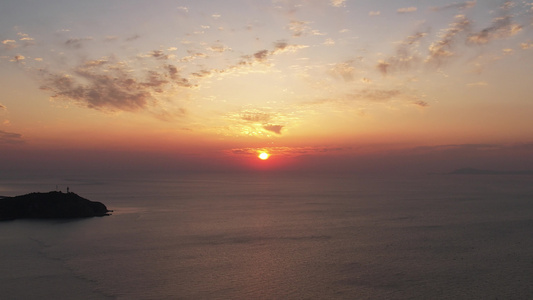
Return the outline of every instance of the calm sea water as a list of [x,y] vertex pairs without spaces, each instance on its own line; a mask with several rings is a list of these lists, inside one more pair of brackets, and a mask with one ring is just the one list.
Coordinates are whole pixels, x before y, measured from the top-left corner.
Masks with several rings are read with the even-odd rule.
[[148,176],[130,179],[83,177],[14,180],[0,179],[0,195],[11,196],[36,191],[45,192],[57,188],[72,191],[91,200],[104,202],[114,212],[113,216],[80,220],[46,221],[19,220],[0,223],[0,289],[3,299],[492,299],[533,299],[533,176],[494,176],[432,175],[406,178],[350,176],[212,175]]

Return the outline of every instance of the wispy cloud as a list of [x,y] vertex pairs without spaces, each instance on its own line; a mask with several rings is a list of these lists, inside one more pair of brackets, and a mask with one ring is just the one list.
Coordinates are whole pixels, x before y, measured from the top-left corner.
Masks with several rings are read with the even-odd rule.
[[125,38],[125,41],[133,41],[139,39],[141,36],[137,34],[135,34],[131,36]]
[[[232,37],[224,36],[230,29],[208,41],[209,36],[194,36],[191,31],[215,29],[224,20],[218,12],[206,12],[203,18],[192,26],[189,33],[182,36],[182,45],[174,39],[174,44],[162,44],[140,54],[132,52],[143,37],[129,33],[130,38],[120,38],[116,36],[92,37],[70,37],[54,45],[55,65],[46,51],[36,52],[22,51],[22,41],[35,42],[28,34],[7,35],[0,45],[0,49],[16,49],[1,58],[17,63],[21,68],[32,63],[37,65],[35,56],[44,54],[45,61],[32,71],[40,69],[43,77],[42,89],[48,91],[53,98],[72,102],[82,106],[103,111],[127,111],[131,112],[152,111],[161,105],[169,94],[178,95],[172,101],[180,102],[180,91],[197,87],[203,88],[203,83],[211,83],[228,75],[243,74],[257,70],[262,72],[279,71],[286,66],[275,59],[277,55],[305,54],[293,60],[283,75],[295,80],[309,80],[302,84],[319,84],[315,71],[306,72],[312,68],[324,76],[324,72],[340,80],[333,82],[328,76],[322,81],[338,88],[331,97],[347,102],[354,100],[374,102],[387,102],[397,100],[421,107],[427,107],[428,103],[410,95],[405,89],[397,89],[398,84],[388,89],[380,89],[380,80],[402,80],[394,75],[386,78],[375,76],[376,69],[383,75],[412,70],[421,71],[427,66],[440,68],[465,52],[461,47],[469,46],[481,47],[491,41],[515,35],[526,27],[513,21],[510,4],[504,5],[493,12],[497,17],[483,27],[469,19],[467,10],[476,6],[476,1],[468,1],[431,8],[436,13],[451,10],[461,11],[443,28],[430,28],[429,21],[395,44],[394,49],[390,53],[379,54],[378,59],[365,57],[363,63],[354,63],[355,59],[349,59],[353,51],[343,47],[353,42],[347,40],[347,31],[340,31],[338,27],[321,25],[321,20],[311,19],[312,14],[299,14],[309,7],[315,10],[319,8],[338,13],[342,11],[333,7],[344,7],[352,4],[344,0],[312,1],[273,0],[273,4],[284,6],[282,13],[285,23],[278,24],[278,36],[268,34],[269,42],[261,33],[261,22],[254,23],[253,32],[244,32],[253,39],[241,49],[238,43],[231,43],[237,29],[233,28]],[[257,120],[253,129],[279,134],[290,130],[289,124],[269,115],[269,119]],[[104,42],[106,47],[121,47],[107,53],[123,53],[119,58],[113,56],[73,63],[88,56],[87,51]],[[197,13],[183,6],[174,8],[187,18]],[[401,14],[417,12],[419,8],[405,6],[396,11]],[[324,53],[325,60],[318,66],[309,66],[315,61],[319,61]],[[529,41],[518,45],[524,49],[533,48]],[[312,37],[329,31],[331,37]],[[370,16],[382,15],[380,11],[369,11]],[[255,120],[242,118],[238,122],[251,123]],[[511,53],[511,47],[507,45],[499,49],[509,49],[504,53]],[[299,20],[303,16],[308,16],[312,22]],[[343,51],[331,56],[327,51],[338,51]],[[351,28],[351,34],[356,35],[358,28]],[[52,42],[39,40],[40,45]],[[297,68],[299,73],[289,73]],[[286,14],[287,6],[292,13]]]
[[525,42],[520,44],[521,49],[525,50],[529,49],[533,49],[533,42]]
[[19,36],[19,40],[22,41],[32,41],[35,39],[31,37],[30,38],[29,34],[24,33],[20,32],[18,32],[17,35]]
[[267,109],[264,110],[260,109],[247,109],[240,112],[234,112],[225,116],[228,122],[228,133],[232,135],[243,135],[263,137],[268,137],[273,135],[271,134],[281,135],[285,125],[279,124],[285,118],[278,112],[273,112]]
[[15,144],[20,144],[24,143],[24,141],[21,134],[8,132],[0,130],[0,145]]
[[111,42],[118,41],[119,39],[119,37],[117,36],[105,36],[104,39],[105,42]]
[[17,34],[18,38],[12,38],[6,39],[1,41],[0,50],[10,50],[18,48],[22,48],[29,47],[35,45],[35,42],[33,37],[32,37],[28,34],[21,32],[17,32]]
[[[197,80],[219,74],[224,74],[245,67],[253,67],[256,63],[267,64],[269,59],[278,54],[294,52],[307,46],[291,44],[285,41],[281,40],[274,43],[271,50],[264,49],[243,57],[238,63],[217,69],[200,69],[194,70],[192,62],[197,59],[209,57],[204,53],[188,51],[190,55],[180,58],[175,57],[175,48],[167,50],[155,50],[139,55],[135,59],[121,60],[112,56],[94,60],[86,60],[76,66],[63,70],[42,69],[39,73],[43,79],[41,89],[51,93],[53,99],[69,101],[88,108],[104,111],[153,112],[158,111],[166,94],[177,94],[179,89],[189,89],[195,87],[196,83],[191,83],[191,78]],[[260,126],[265,130],[279,134],[284,126],[279,124],[272,123],[265,120]],[[70,39],[65,42],[74,51],[80,49],[84,43],[92,42],[92,39]],[[218,42],[209,47],[211,51],[218,53],[227,52],[230,48]],[[20,61],[24,60],[24,56],[15,56],[14,60]],[[188,73],[181,72],[183,67],[189,67]],[[179,110],[182,115],[184,110]]]
[[25,60],[25,56],[19,54],[14,56],[9,60],[12,62],[20,62]]
[[[422,172],[450,172],[458,168],[471,167],[483,169],[492,169],[505,171],[522,170],[532,163],[530,158],[533,153],[533,144],[514,144],[510,145],[498,144],[455,144],[415,147],[407,147],[395,144],[383,144],[359,145],[355,144],[351,146],[311,147],[261,147],[237,148],[226,150],[227,156],[254,157],[263,152],[268,152],[273,157],[279,156],[285,159],[294,159],[293,162],[304,161],[307,167],[312,162],[318,162],[321,170],[333,170],[337,171],[342,170],[351,171],[355,169],[364,170],[364,172],[380,170],[386,170],[390,172],[394,170]],[[327,159],[347,155],[340,165],[338,159]],[[304,160],[311,157],[313,160]]]
[[330,0],[331,5],[335,7],[344,7],[346,4],[346,0]]
[[330,46],[336,45],[335,44],[335,40],[331,39],[332,38],[327,38],[323,43],[323,45]]
[[275,133],[279,135],[281,135],[281,130],[285,127],[282,125],[266,124],[268,125],[263,125],[263,129],[264,129],[271,132]]
[[270,54],[270,53],[272,53],[267,50],[261,50],[253,54],[253,58],[257,61],[262,62],[264,62]]
[[405,70],[411,68],[413,64],[419,63],[420,59],[417,50],[419,45],[419,41],[428,34],[424,32],[417,32],[417,33],[404,39],[396,48],[396,54],[378,62],[377,68],[383,75],[387,75],[391,71]]
[[441,11],[451,9],[457,9],[461,10],[471,8],[475,6],[476,5],[476,1],[475,0],[473,1],[468,1],[461,3],[455,3],[443,6],[435,7],[432,8],[433,11]]
[[274,156],[279,155],[285,157],[294,157],[312,155],[322,154],[329,153],[339,153],[347,151],[352,150],[352,147],[314,147],[308,146],[306,147],[260,147],[238,148],[231,149],[227,151],[229,154],[238,155],[251,156],[255,156],[260,153],[265,151]]
[[523,29],[523,26],[519,24],[513,23],[513,16],[510,10],[515,4],[509,0],[502,5],[498,11],[499,16],[493,19],[491,25],[485,28],[478,32],[471,34],[468,39],[468,42],[475,44],[487,44],[493,40],[507,38],[515,35]]
[[398,98],[403,95],[402,91],[395,89],[388,89],[384,90],[376,89],[361,89],[363,90],[354,91],[350,96],[352,99],[357,100],[376,102],[385,102],[393,100]]
[[[72,101],[86,107],[106,111],[127,111],[134,112],[158,105],[158,97],[164,90],[179,87],[189,88],[193,86],[186,78],[181,77],[176,66],[169,64],[163,64],[156,68],[147,71],[142,74],[138,74],[129,68],[125,63],[108,58],[97,60],[89,60],[74,68],[68,73],[42,72],[44,82],[41,88],[52,93],[52,98]],[[160,52],[154,51],[150,56],[157,60],[166,59]]]
[[[396,48],[396,53],[378,61],[376,68],[384,75],[395,72],[402,71],[406,71],[417,68],[424,65],[440,68],[446,63],[459,58],[465,51],[464,46],[482,46],[496,40],[502,39],[514,36],[523,30],[524,26],[513,21],[513,13],[510,11],[513,7],[512,2],[508,1],[494,12],[499,16],[494,18],[489,26],[477,31],[475,30],[476,24],[463,13],[457,14],[447,28],[440,30],[436,36],[436,40],[430,43],[426,50],[421,47],[427,39],[431,38],[428,30],[417,33],[404,39]],[[463,10],[474,7],[477,3],[474,1],[468,1],[463,3],[459,3],[431,9],[437,12],[450,9],[456,9]],[[513,53],[511,48],[506,48],[505,54]],[[527,47],[528,43],[522,43],[521,48]]]
[[383,105],[387,107],[391,107],[391,104],[407,106],[414,106],[420,108],[425,108],[431,106],[428,102],[424,100],[424,96],[416,94],[416,92],[406,88],[382,88],[375,86],[366,84],[358,88],[354,88],[349,92],[342,95],[338,95],[328,98],[315,99],[310,101],[303,102],[302,105],[307,109],[313,106],[332,106],[343,111],[348,111],[355,112],[362,117],[366,114],[364,108],[369,104],[374,104]]
[[472,87],[483,87],[488,86],[488,83],[480,81],[481,82],[476,82],[467,84],[467,86]]
[[84,44],[88,41],[92,41],[94,39],[91,37],[88,37],[84,38],[73,38],[69,39],[64,43],[66,47],[78,49],[82,48]]
[[412,147],[411,151],[421,152],[419,153],[425,152],[448,151],[466,151],[464,150],[473,151],[486,151],[497,150],[501,149],[505,147],[504,145],[492,144],[445,144],[447,145],[425,146],[421,146],[413,148]]
[[295,37],[300,37],[304,35],[306,33],[310,31],[310,27],[308,26],[309,22],[302,21],[296,20],[291,20],[288,26],[288,29],[292,32],[292,36]]
[[453,48],[456,41],[461,33],[470,28],[471,22],[463,15],[457,15],[454,22],[448,28],[443,30],[440,34],[439,39],[431,44],[428,49],[429,54],[426,60],[426,62],[435,64],[439,66],[446,60],[453,56],[454,52]]
[[417,100],[419,101],[414,101],[411,103],[422,108],[429,107],[429,103],[425,102],[427,101]]
[[150,56],[156,59],[161,60],[167,60],[169,59],[169,55],[164,52],[165,51],[159,50],[153,50],[152,52],[147,55]]
[[510,16],[494,19],[492,26],[486,28],[479,32],[473,34],[469,36],[468,41],[474,44],[487,44],[493,40],[505,38],[510,37],[515,35],[522,30],[522,26],[518,24],[512,24]]
[[277,54],[287,52],[295,52],[301,49],[307,48],[309,46],[293,44],[289,44],[287,41],[281,40],[274,43],[274,50],[270,53],[273,54]]
[[[301,49],[307,48],[307,46],[303,45],[290,44],[285,41],[281,40],[274,43],[273,46],[273,50],[268,50],[266,49],[260,50],[251,55],[247,55],[243,56],[243,60],[241,60],[237,65],[249,65],[255,62],[259,62],[263,63],[267,62],[268,58],[278,54],[289,52],[295,52]],[[234,67],[229,67],[232,68]]]
[[208,48],[209,50],[215,52],[222,53],[226,51],[230,51],[231,49],[229,47],[218,42],[212,45]]
[[355,78],[356,70],[352,61],[353,60],[342,63],[339,63],[334,65],[330,70],[330,74],[335,77],[338,78],[342,78],[344,81],[349,82],[354,80]]
[[408,13],[415,12],[417,11],[417,7],[405,7],[403,8],[399,8],[397,11],[398,13],[403,14]]
[[270,121],[271,117],[272,116],[268,113],[252,111],[246,111],[241,114],[241,119],[246,121],[253,122],[260,122],[262,123]]
[[2,47],[7,50],[10,50],[18,47],[18,46],[15,40],[7,39],[2,41]]

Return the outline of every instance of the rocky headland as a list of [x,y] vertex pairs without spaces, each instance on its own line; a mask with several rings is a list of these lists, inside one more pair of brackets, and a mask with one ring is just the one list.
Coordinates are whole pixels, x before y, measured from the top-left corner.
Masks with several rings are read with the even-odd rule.
[[33,193],[11,197],[4,197],[0,198],[0,221],[4,220],[25,219],[83,218],[109,215],[111,211],[102,203],[88,200],[72,192],[66,193],[53,191],[46,193]]

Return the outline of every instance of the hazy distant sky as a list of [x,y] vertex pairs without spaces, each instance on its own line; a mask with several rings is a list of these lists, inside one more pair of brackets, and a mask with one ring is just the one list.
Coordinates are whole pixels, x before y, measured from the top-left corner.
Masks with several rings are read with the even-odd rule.
[[[533,168],[533,1],[361,0],[228,0],[221,1],[119,0],[68,1],[64,0],[2,0],[0,7],[0,164],[12,169],[29,167],[116,168],[216,169],[223,170],[255,168],[304,169],[308,167],[355,170],[403,167],[444,169],[465,166],[482,167],[490,161],[492,168]],[[259,161],[255,156],[262,149],[273,154],[268,161]]]

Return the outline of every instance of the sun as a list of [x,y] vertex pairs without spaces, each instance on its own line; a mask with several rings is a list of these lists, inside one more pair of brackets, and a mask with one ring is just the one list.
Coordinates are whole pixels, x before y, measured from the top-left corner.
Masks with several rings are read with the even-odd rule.
[[269,158],[270,155],[268,153],[264,152],[260,153],[258,156],[261,160],[265,160]]

